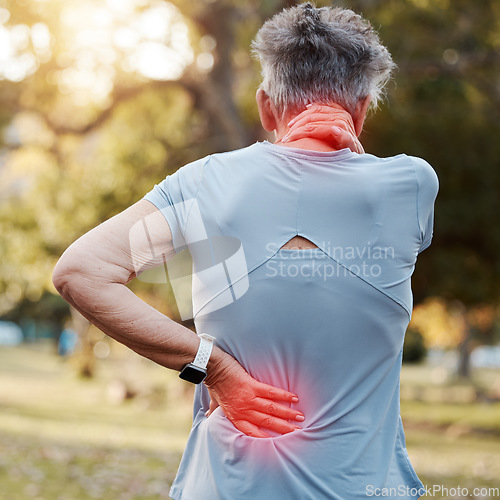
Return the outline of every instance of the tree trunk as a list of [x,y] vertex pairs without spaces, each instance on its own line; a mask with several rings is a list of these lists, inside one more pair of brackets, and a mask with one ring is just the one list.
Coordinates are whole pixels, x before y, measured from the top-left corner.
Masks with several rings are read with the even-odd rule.
[[73,329],[75,330],[78,336],[79,346],[76,353],[78,362],[78,374],[83,378],[93,378],[95,373],[94,343],[89,335],[91,324],[88,320],[77,311],[74,307],[70,307],[72,324]]
[[466,313],[466,309],[463,303],[457,302],[454,306],[456,313],[460,315],[463,323],[463,335],[462,340],[458,347],[459,360],[458,361],[457,374],[460,378],[469,379],[470,377],[470,347],[473,331],[468,321]]

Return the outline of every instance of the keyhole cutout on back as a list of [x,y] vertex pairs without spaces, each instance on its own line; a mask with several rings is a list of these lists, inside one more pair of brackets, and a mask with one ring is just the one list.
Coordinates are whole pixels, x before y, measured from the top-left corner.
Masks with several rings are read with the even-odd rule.
[[317,248],[317,245],[316,245],[308,239],[297,235],[292,238],[280,248],[285,249],[297,249],[301,250],[304,249]]

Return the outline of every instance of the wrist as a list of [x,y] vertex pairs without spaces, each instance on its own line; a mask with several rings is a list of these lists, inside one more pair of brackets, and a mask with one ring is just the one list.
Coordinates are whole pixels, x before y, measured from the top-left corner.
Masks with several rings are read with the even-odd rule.
[[226,368],[230,366],[231,361],[236,361],[230,355],[221,349],[214,345],[207,367],[207,377],[205,378],[204,383],[209,389],[220,380]]
[[213,343],[215,338],[205,333],[201,333],[197,335],[200,341],[196,355],[193,361],[185,364],[179,374],[179,378],[195,384],[201,383],[207,376],[207,367],[210,359],[214,344]]

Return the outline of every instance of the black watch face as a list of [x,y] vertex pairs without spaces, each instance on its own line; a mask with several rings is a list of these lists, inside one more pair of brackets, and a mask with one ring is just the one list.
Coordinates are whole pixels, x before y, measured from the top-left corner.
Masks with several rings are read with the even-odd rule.
[[201,383],[205,378],[207,374],[205,370],[202,369],[191,364],[187,364],[182,370],[179,375],[180,378],[195,384]]

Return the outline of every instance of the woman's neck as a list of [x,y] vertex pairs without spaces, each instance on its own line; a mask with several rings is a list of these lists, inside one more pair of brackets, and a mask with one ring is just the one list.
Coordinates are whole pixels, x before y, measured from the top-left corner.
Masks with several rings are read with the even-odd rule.
[[[356,134],[353,119],[350,113],[341,106],[335,103],[326,106],[317,104],[308,105],[307,108],[299,113],[294,113],[278,123],[278,127],[275,131],[276,137],[275,144],[286,147],[304,149],[325,152],[336,151],[342,148],[337,145],[327,131],[333,127],[337,127],[350,134],[356,139]],[[293,135],[288,139],[289,134]]]
[[322,152],[326,152],[337,151],[338,149],[330,143],[323,140],[312,138],[305,138],[290,142],[281,142],[281,140],[276,140],[274,144],[281,146],[292,148],[302,149]]

